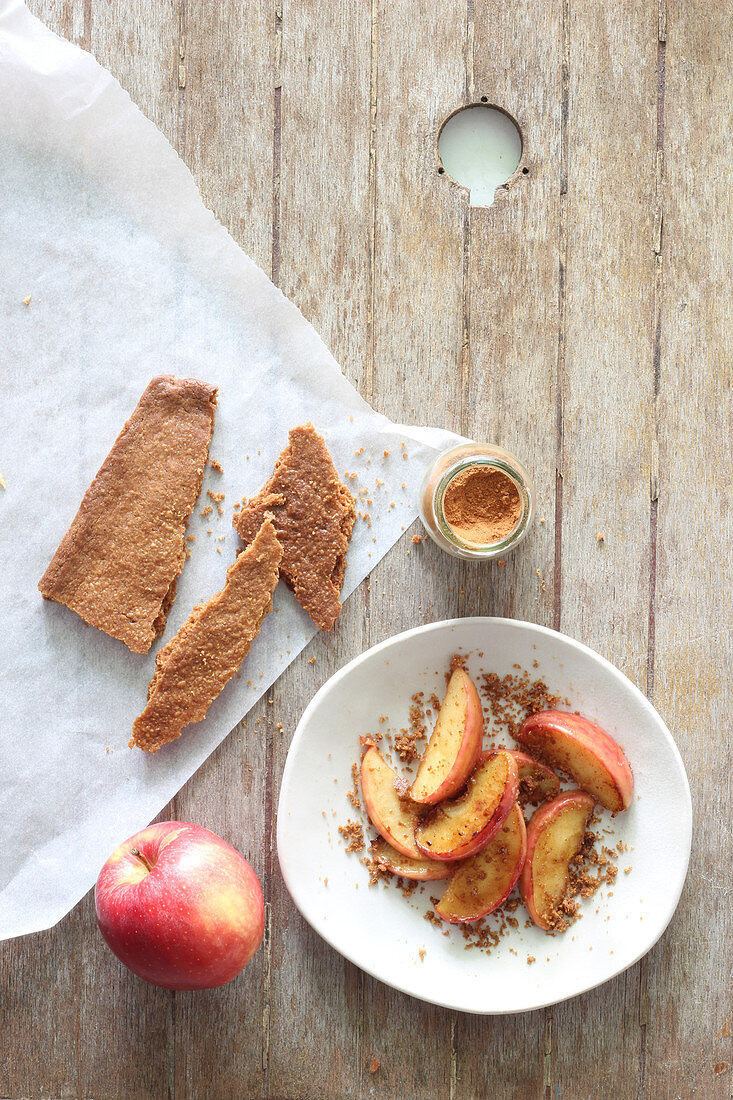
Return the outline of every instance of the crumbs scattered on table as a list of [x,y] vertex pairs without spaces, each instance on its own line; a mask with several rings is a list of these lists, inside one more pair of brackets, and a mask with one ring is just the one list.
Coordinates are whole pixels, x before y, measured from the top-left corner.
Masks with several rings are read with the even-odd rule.
[[418,545],[423,541],[423,535],[419,535],[415,534],[417,535],[413,535],[411,540],[413,544]]
[[372,1052],[370,1059],[369,1070],[370,1074],[375,1074],[379,1069],[381,1064],[380,1060],[376,1058]]
[[223,474],[224,472],[222,465],[215,459],[209,459],[209,466],[218,473]]
[[27,297],[23,299],[23,302],[24,306],[28,307],[29,306],[32,299],[32,295],[28,295]]
[[213,511],[212,505],[208,504],[199,512],[200,516],[205,517],[211,514]]
[[604,542],[604,534],[600,531],[597,535],[597,540],[600,544]]

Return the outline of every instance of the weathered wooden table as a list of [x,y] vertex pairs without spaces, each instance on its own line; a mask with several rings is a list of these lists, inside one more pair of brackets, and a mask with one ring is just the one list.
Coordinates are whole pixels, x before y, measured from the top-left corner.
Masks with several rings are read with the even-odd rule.
[[[394,419],[443,425],[515,450],[535,473],[542,522],[505,567],[463,565],[406,536],[348,603],[338,630],[317,639],[274,688],[274,702],[233,733],[165,812],[212,827],[249,855],[265,887],[268,917],[265,945],[242,977],[220,991],[173,995],[135,980],[107,951],[96,929],[90,896],[54,930],[4,945],[0,954],[0,1093],[1,1097],[390,1098],[699,1098],[721,1100],[731,1094],[731,972],[729,691],[733,589],[730,565],[733,320],[728,278],[733,250],[731,143],[733,9],[722,0],[701,4],[643,0],[443,0],[439,2],[302,0],[31,0],[32,10],[108,66],[180,152],[220,220],[313,322],[364,397]],[[401,629],[440,618],[473,613],[507,615],[555,626],[600,650],[647,693],[673,730],[690,775],[696,819],[691,872],[677,913],[663,939],[638,966],[572,1002],[518,1017],[474,1018],[423,1005],[368,978],[322,943],[295,911],[281,881],[275,853],[273,813],[288,742],[305,703],[335,669],[369,645]],[[470,209],[466,193],[436,171],[435,138],[441,122],[455,107],[485,98],[511,111],[523,129],[526,167],[489,209]]]

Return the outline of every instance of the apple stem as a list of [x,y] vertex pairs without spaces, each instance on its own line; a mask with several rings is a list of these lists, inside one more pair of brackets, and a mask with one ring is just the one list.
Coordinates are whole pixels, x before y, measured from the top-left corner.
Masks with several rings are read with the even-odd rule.
[[143,864],[146,868],[148,872],[152,872],[153,867],[146,858],[138,849],[133,847],[131,850],[131,854],[138,858]]

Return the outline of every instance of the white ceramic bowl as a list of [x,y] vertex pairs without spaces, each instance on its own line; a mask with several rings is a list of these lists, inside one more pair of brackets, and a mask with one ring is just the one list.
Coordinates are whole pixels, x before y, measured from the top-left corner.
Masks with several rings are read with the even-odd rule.
[[[663,721],[639,690],[604,658],[567,636],[529,623],[493,618],[468,618],[435,623],[402,633],[368,650],[339,671],[318,691],[302,716],[288,754],[280,795],[277,826],[278,853],[284,880],[297,907],[313,928],[340,953],[374,977],[420,999],[458,1010],[488,1014],[526,1011],[562,1001],[607,981],[640,959],[662,935],[676,908],[687,871],[691,839],[691,804],[688,782],[680,755]],[[619,857],[616,883],[581,903],[583,915],[564,935],[548,936],[535,928],[524,929],[525,909],[518,908],[519,926],[488,954],[479,949],[466,950],[460,928],[450,928],[448,937],[424,919],[429,895],[440,896],[445,883],[427,883],[407,902],[393,884],[370,887],[359,856],[346,853],[337,826],[357,816],[347,800],[352,764],[360,758],[359,736],[383,729],[378,718],[387,714],[391,726],[408,726],[409,699],[416,690],[443,695],[447,665],[455,652],[469,653],[468,672],[516,673],[515,664],[546,680],[549,690],[568,699],[572,708],[594,719],[623,745],[635,775],[635,796],[630,810],[604,822],[630,850]]]

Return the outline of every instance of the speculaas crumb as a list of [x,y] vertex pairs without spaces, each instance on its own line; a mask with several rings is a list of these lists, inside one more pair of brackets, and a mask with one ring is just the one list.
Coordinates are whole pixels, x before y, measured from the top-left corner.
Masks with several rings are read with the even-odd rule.
[[362,804],[359,795],[359,769],[358,764],[353,763],[351,768],[352,788],[347,791],[347,798],[355,809],[362,810]]
[[209,459],[209,464],[212,469],[221,474],[224,472],[223,468],[217,460],[213,459]]
[[363,826],[358,822],[349,819],[346,824],[338,827],[338,832],[347,842],[345,851],[348,853],[356,853],[364,850],[365,846]]
[[523,719],[529,715],[543,710],[556,709],[563,701],[567,706],[569,702],[550,692],[544,680],[531,680],[529,673],[524,670],[515,675],[511,674],[501,677],[492,672],[482,674],[479,679],[482,694],[487,701],[489,713],[496,723],[505,726],[511,735],[515,736]]
[[370,1059],[369,1070],[370,1074],[375,1074],[379,1070],[381,1063],[379,1059],[372,1054]]
[[417,743],[425,738],[427,730],[423,700],[424,692],[417,692],[412,696],[409,714],[409,728],[401,728],[399,732],[394,739],[394,748],[403,762],[411,762],[417,759],[420,755],[416,746]]

